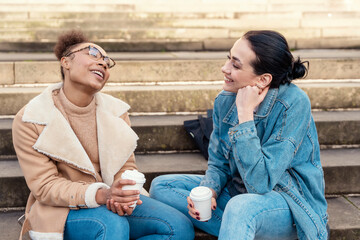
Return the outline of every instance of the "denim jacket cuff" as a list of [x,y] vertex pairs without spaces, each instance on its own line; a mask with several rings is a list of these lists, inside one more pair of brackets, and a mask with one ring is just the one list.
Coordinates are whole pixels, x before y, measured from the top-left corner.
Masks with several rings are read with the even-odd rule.
[[253,120],[236,125],[235,127],[230,128],[228,133],[230,138],[230,140],[233,144],[236,140],[236,138],[242,135],[256,134],[256,129],[255,124]]

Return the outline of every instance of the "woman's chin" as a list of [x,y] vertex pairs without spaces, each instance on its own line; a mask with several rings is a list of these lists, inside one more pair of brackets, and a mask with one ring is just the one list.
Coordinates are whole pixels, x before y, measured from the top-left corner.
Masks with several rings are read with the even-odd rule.
[[223,85],[223,90],[226,91],[230,92],[237,93],[238,89],[236,89],[233,87],[228,86],[226,83]]

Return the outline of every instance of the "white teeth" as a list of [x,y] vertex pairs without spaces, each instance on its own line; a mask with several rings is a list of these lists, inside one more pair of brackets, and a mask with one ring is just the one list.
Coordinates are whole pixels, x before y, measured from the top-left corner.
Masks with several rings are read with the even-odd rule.
[[232,82],[233,81],[224,76],[224,80],[228,82]]
[[103,79],[103,73],[99,71],[93,70],[95,71],[91,71],[94,73],[102,77]]

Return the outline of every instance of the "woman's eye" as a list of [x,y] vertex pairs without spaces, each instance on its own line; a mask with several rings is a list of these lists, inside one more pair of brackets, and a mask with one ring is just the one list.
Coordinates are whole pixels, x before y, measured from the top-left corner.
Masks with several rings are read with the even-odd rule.
[[237,66],[238,65],[232,64],[234,68],[239,69],[241,68]]
[[227,57],[230,61],[231,57],[228,55],[227,56]]
[[89,55],[90,55],[96,58],[99,58],[100,54],[100,52],[96,49],[92,48],[91,50],[90,48]]
[[89,51],[89,55],[90,55],[94,57],[98,56],[97,55],[96,51],[92,50]]

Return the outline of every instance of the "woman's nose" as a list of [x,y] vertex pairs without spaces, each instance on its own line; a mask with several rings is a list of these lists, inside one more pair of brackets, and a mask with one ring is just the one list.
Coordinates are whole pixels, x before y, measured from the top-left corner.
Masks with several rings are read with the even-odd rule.
[[225,74],[230,74],[230,69],[228,67],[228,62],[227,62],[222,66],[221,71]]

